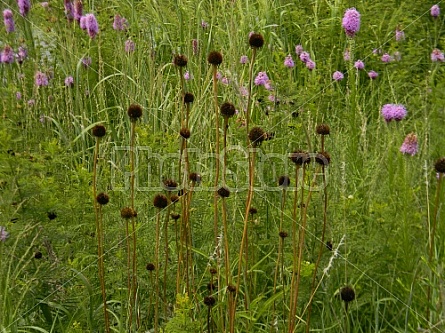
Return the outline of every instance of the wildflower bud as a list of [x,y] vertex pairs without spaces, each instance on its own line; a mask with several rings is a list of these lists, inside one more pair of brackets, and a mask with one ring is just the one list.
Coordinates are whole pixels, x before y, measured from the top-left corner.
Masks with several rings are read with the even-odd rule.
[[328,166],[330,162],[331,158],[329,153],[325,151],[321,152],[319,152],[315,157],[315,162],[316,162],[321,165]]
[[316,129],[317,134],[322,135],[329,135],[330,133],[330,129],[329,125],[325,124],[321,124],[317,126]]
[[445,173],[445,157],[438,159],[435,163],[435,168],[436,172],[441,173]]
[[257,33],[252,33],[249,38],[249,45],[253,48],[261,48],[264,44],[264,38],[261,34]]
[[225,118],[229,118],[234,116],[235,114],[235,109],[234,105],[228,102],[226,102],[222,104],[220,108],[221,115]]
[[166,196],[162,194],[159,194],[155,196],[153,202],[154,207],[155,207],[159,209],[164,209],[168,204],[168,200]]
[[167,179],[163,181],[163,186],[165,190],[170,191],[174,191],[177,187],[177,182],[172,179]]
[[290,158],[294,164],[295,163],[297,165],[302,166],[300,165],[306,164],[310,162],[310,157],[308,153],[304,151],[300,150],[298,150],[290,154]]
[[176,66],[181,67],[185,67],[187,64],[188,60],[186,56],[184,55],[176,55],[173,62]]
[[184,102],[185,104],[189,103],[193,103],[194,99],[194,95],[191,93],[185,93],[184,98]]
[[278,182],[279,186],[284,187],[282,188],[287,188],[290,184],[290,178],[287,176],[284,175],[279,177]]
[[226,198],[230,196],[230,190],[226,187],[222,187],[217,190],[218,195],[223,198]]
[[280,231],[279,233],[279,237],[283,239],[287,237],[288,237],[288,233],[285,231]]
[[249,214],[253,215],[256,214],[257,214],[258,210],[254,207],[250,207],[249,210]]
[[212,65],[217,66],[221,64],[223,59],[221,53],[217,51],[213,51],[209,53],[208,58],[208,62]]
[[208,306],[209,307],[213,307],[215,305],[216,301],[214,297],[212,296],[206,296],[204,299],[204,304]]
[[342,300],[347,303],[353,301],[355,298],[355,293],[354,289],[350,286],[344,286],[346,287],[342,287],[340,291],[340,295]]
[[248,135],[249,139],[250,140],[253,147],[256,147],[260,145],[264,141],[265,137],[265,133],[263,129],[259,127],[255,127],[251,129]]
[[188,139],[190,136],[190,130],[187,128],[183,127],[182,129],[181,127],[180,133],[181,137],[185,138],[183,139]]
[[109,201],[109,196],[105,193],[101,192],[103,193],[99,193],[96,197],[96,201],[101,205],[106,205]]
[[125,219],[129,219],[137,216],[137,214],[135,210],[134,210],[130,207],[125,207],[121,209],[121,217]]
[[148,263],[146,266],[147,271],[154,271],[155,269],[155,265],[152,263]]
[[138,120],[142,115],[142,108],[140,105],[136,104],[131,104],[128,109],[127,113],[130,118],[131,121],[134,122]]

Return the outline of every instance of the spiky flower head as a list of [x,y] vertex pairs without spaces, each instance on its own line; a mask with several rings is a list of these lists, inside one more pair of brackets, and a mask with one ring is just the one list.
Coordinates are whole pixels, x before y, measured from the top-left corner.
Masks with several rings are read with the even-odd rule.
[[378,73],[373,70],[372,70],[368,72],[368,77],[372,80],[376,79],[378,77]]
[[404,154],[408,154],[412,156],[416,154],[418,150],[418,143],[417,136],[415,133],[411,133],[406,136],[406,137],[401,147],[400,146],[400,151]]
[[127,113],[129,117],[131,122],[136,122],[142,115],[142,107],[138,104],[131,104],[128,109]]
[[436,4],[432,6],[430,10],[430,13],[433,18],[437,18],[440,14],[440,8],[438,4]]
[[439,159],[435,162],[435,169],[437,173],[441,173],[444,174],[445,172],[445,157],[443,157]]
[[121,209],[121,217],[125,219],[129,219],[137,216],[137,212],[133,209],[130,207],[125,207]]
[[193,172],[189,174],[189,180],[195,183],[200,183],[201,181],[201,175],[195,172]]
[[325,124],[319,124],[316,128],[316,133],[320,135],[329,135],[330,133],[330,129],[329,125]]
[[236,286],[232,285],[228,285],[227,288],[227,290],[231,293],[236,293],[237,289]]
[[100,193],[96,196],[96,201],[101,205],[106,205],[109,201],[109,196],[105,193],[102,192]]
[[258,147],[265,139],[265,133],[263,129],[259,127],[253,127],[250,131],[248,135],[249,140],[250,140],[253,147]]
[[332,76],[333,80],[338,81],[342,80],[344,78],[344,74],[343,73],[339,71],[335,71]]
[[175,191],[178,185],[176,181],[172,179],[165,179],[163,182],[163,186],[165,190],[170,191]]
[[5,242],[9,237],[10,236],[9,232],[7,232],[5,227],[1,226],[0,227],[0,241],[1,241]]
[[403,30],[401,30],[398,26],[395,31],[395,37],[396,41],[403,41],[405,38],[405,34]]
[[278,182],[279,186],[284,187],[282,188],[287,188],[290,184],[290,179],[287,175],[283,175],[279,177]]
[[249,45],[253,48],[261,48],[264,44],[264,38],[261,34],[257,33],[251,33],[249,37]]
[[19,6],[19,11],[22,16],[26,16],[28,13],[31,7],[31,3],[30,0],[17,0],[18,8]]
[[234,116],[236,111],[235,108],[235,107],[232,103],[228,102],[224,102],[220,107],[220,111],[221,115],[225,118],[229,118]]
[[365,66],[363,61],[362,60],[358,60],[354,63],[354,67],[358,70],[363,70]]
[[35,251],[34,258],[37,259],[41,259],[43,256],[42,252],[38,251],[36,253]]
[[393,120],[399,121],[405,118],[407,114],[407,111],[405,107],[401,104],[384,104],[381,110],[381,113],[386,122],[389,122]]
[[442,51],[436,48],[432,50],[431,57],[431,61],[436,62],[443,62],[445,59],[445,57]]
[[279,237],[283,239],[288,237],[288,233],[285,231],[280,231],[279,233]]
[[159,208],[157,209],[162,209],[166,208],[168,204],[168,200],[167,197],[163,194],[157,194],[154,198],[153,203],[154,207]]
[[384,53],[381,57],[381,61],[385,63],[388,63],[392,61],[392,57],[387,53]]
[[294,61],[293,60],[291,55],[289,53],[289,55],[285,57],[284,64],[285,67],[289,68],[293,68],[295,65]]
[[106,135],[106,130],[105,126],[98,124],[100,125],[95,125],[92,130],[92,132],[93,136],[100,138]]
[[328,166],[330,162],[331,158],[329,153],[325,151],[324,151],[316,154],[315,158],[315,162],[319,164],[324,166]]
[[254,215],[258,213],[258,210],[254,207],[250,207],[249,210],[249,214]]
[[204,304],[208,306],[209,307],[213,307],[215,305],[216,301],[216,299],[212,296],[206,296],[204,299]]
[[185,104],[192,103],[193,103],[194,99],[194,95],[193,94],[188,92],[184,94],[184,100],[183,100]]
[[226,198],[230,196],[230,190],[226,187],[224,186],[220,188],[217,191],[218,195],[223,198]]
[[189,138],[191,134],[189,129],[185,127],[184,127],[180,129],[180,134],[182,138],[187,139]]
[[310,161],[310,157],[308,153],[304,151],[300,150],[297,150],[292,153],[291,153],[289,157],[293,163],[297,165],[297,166],[301,166],[304,164],[308,164]]
[[343,286],[340,291],[340,295],[342,300],[347,303],[353,301],[355,298],[355,293],[354,289],[350,286]]
[[360,28],[360,14],[354,7],[346,10],[344,16],[342,20],[342,25],[344,29],[347,36],[353,38]]
[[220,52],[216,51],[211,51],[208,56],[208,61],[211,65],[218,66],[222,63],[223,59],[222,55]]
[[155,270],[155,266],[154,263],[148,263],[146,266],[147,271],[151,271],[150,272]]
[[186,56],[184,55],[175,55],[173,62],[177,67],[185,67],[187,64],[188,60]]
[[212,266],[209,270],[209,271],[212,276],[217,274],[217,269],[213,267]]
[[180,218],[180,214],[176,213],[173,213],[170,215],[172,219],[176,221],[177,220]]
[[172,203],[176,203],[178,202],[180,197],[178,195],[174,194],[173,193],[170,197],[170,199]]
[[85,17],[84,22],[85,30],[86,28],[87,32],[91,39],[94,39],[99,32],[99,28],[98,23],[94,15],[95,14],[89,13],[82,17]]
[[10,9],[6,9],[3,11],[4,25],[5,23],[6,32],[9,33],[14,32],[15,30],[15,24],[13,18],[13,13]]

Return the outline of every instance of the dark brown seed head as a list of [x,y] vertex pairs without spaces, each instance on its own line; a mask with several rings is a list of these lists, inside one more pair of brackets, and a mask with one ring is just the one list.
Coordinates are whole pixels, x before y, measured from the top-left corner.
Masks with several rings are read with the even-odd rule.
[[315,157],[315,161],[319,164],[321,165],[328,166],[330,162],[331,158],[329,153],[325,151],[321,152],[319,152]]
[[259,127],[253,127],[250,131],[248,135],[249,139],[250,140],[253,147],[256,147],[260,145],[264,141],[265,137],[265,133],[263,129]]
[[180,67],[185,67],[187,64],[188,60],[186,56],[184,55],[175,55],[173,63],[177,66]]
[[264,38],[261,34],[257,33],[252,33],[249,38],[249,45],[253,48],[261,48],[264,44]]
[[190,136],[190,130],[187,128],[183,127],[182,129],[181,127],[180,133],[181,137],[185,138],[183,139],[188,139]]
[[101,205],[106,205],[109,201],[109,196],[105,193],[101,192],[103,193],[99,193],[96,197],[96,201]]
[[207,286],[207,289],[211,292],[213,292],[217,290],[217,285],[215,283],[211,282],[209,282]]
[[249,210],[249,214],[253,215],[256,214],[257,214],[258,210],[254,207],[250,207]]
[[185,104],[189,103],[193,103],[194,99],[194,95],[191,93],[185,93],[184,98],[184,102]]
[[226,187],[222,187],[217,190],[218,195],[223,198],[226,198],[230,196],[230,190]]
[[342,300],[347,303],[353,301],[355,298],[355,293],[354,289],[350,286],[344,286],[346,287],[342,287],[340,291],[340,295]]
[[235,108],[233,104],[228,102],[224,102],[220,107],[220,111],[222,116],[225,118],[229,118],[234,116],[235,114]]
[[283,175],[279,177],[278,182],[279,186],[284,187],[282,188],[287,188],[290,184],[290,178],[288,177],[289,176]]
[[163,181],[163,185],[164,189],[168,191],[172,191],[176,190],[177,186],[178,185],[176,181],[172,179],[166,179],[164,180]]
[[288,237],[288,233],[285,231],[280,231],[279,233],[279,237],[283,239],[287,237]]
[[34,257],[36,259],[41,259],[43,255],[42,254],[40,251],[36,251],[38,252],[35,252]]
[[201,175],[197,173],[194,172],[189,174],[189,180],[195,183],[200,183],[201,181]]
[[142,108],[140,105],[136,104],[131,104],[128,109],[127,113],[130,119],[130,121],[134,122],[138,120],[142,115]]
[[92,132],[93,136],[100,138],[106,135],[106,130],[105,126],[101,125],[97,125],[93,127]]
[[146,266],[147,271],[154,271],[155,269],[155,265],[152,263],[148,263]]
[[50,220],[55,220],[53,219],[57,218],[57,214],[55,212],[51,211],[52,212],[48,212],[47,215]]
[[170,198],[171,202],[175,203],[179,201],[179,196],[175,194],[171,195]]
[[435,163],[435,168],[436,172],[441,173],[445,173],[445,157],[438,159]]
[[317,126],[316,129],[317,134],[322,135],[329,135],[330,133],[330,129],[329,125],[325,124],[321,124]]
[[209,271],[211,275],[216,275],[217,273],[217,269],[213,267],[209,269]]
[[125,207],[121,209],[121,217],[125,219],[129,219],[137,216],[137,212],[130,207]]
[[180,214],[174,213],[172,213],[171,216],[172,219],[176,221],[177,220],[180,218]]
[[327,241],[326,244],[326,248],[330,251],[332,251],[333,247],[333,245],[331,241]]
[[233,285],[229,285],[228,284],[227,289],[230,293],[236,293],[237,288],[235,288],[237,287]]
[[204,304],[208,306],[209,307],[213,307],[215,305],[216,301],[216,299],[212,296],[206,296],[204,299]]
[[221,64],[223,60],[222,55],[220,52],[216,51],[211,51],[208,56],[208,62],[212,65],[217,66]]
[[306,164],[310,162],[310,157],[308,153],[304,151],[300,150],[297,150],[290,154],[290,156],[289,156],[293,163],[300,166],[304,164]]
[[168,200],[166,196],[162,194],[157,194],[154,198],[153,203],[154,207],[155,207],[159,209],[164,209],[168,204]]

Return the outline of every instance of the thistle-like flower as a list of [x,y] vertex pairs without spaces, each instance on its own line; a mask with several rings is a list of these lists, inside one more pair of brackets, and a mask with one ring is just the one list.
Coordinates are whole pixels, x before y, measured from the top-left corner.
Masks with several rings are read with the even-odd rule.
[[342,20],[342,25],[344,29],[347,36],[353,38],[360,28],[360,13],[354,8],[350,8],[345,11],[345,12],[344,16]]
[[13,18],[13,13],[10,9],[6,9],[3,11],[4,25],[5,23],[6,32],[9,33],[14,32],[15,30],[15,26]]
[[400,151],[404,154],[408,154],[412,156],[416,154],[418,150],[418,142],[417,135],[413,133],[409,133],[406,137],[401,147],[400,146]]

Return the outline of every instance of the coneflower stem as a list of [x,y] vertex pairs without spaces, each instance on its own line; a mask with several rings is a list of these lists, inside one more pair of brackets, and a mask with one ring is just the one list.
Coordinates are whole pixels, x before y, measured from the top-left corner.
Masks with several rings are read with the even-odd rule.
[[161,209],[158,209],[157,212],[155,238],[155,283],[155,310],[154,325],[154,329],[155,333],[158,333],[158,329],[159,309],[159,274],[159,248],[160,226],[160,219]]
[[[213,76],[213,97],[215,113],[215,152],[216,156],[215,163],[215,168],[214,191],[214,226],[215,248],[219,247],[218,246],[218,194],[217,192],[219,180],[219,171],[220,166],[219,155],[220,151],[219,150],[219,121],[218,106],[217,83],[217,66],[212,64]],[[219,257],[219,253],[217,253],[217,257]]]
[[[163,289],[164,313],[164,317],[166,317],[167,311],[167,270],[169,258],[169,248],[168,229],[168,225],[170,214],[170,203],[167,207],[167,211],[165,216],[164,225],[164,254],[165,258],[164,263]],[[170,191],[168,194],[169,202],[171,202],[170,199]]]
[[[257,48],[253,47],[255,48],[252,48],[252,56],[249,69],[249,78],[248,97],[247,101],[246,120],[246,131],[247,135],[249,134],[250,126],[250,115],[251,103],[252,93],[253,73],[253,68],[255,61]],[[249,139],[247,139],[247,145],[249,145]]]

